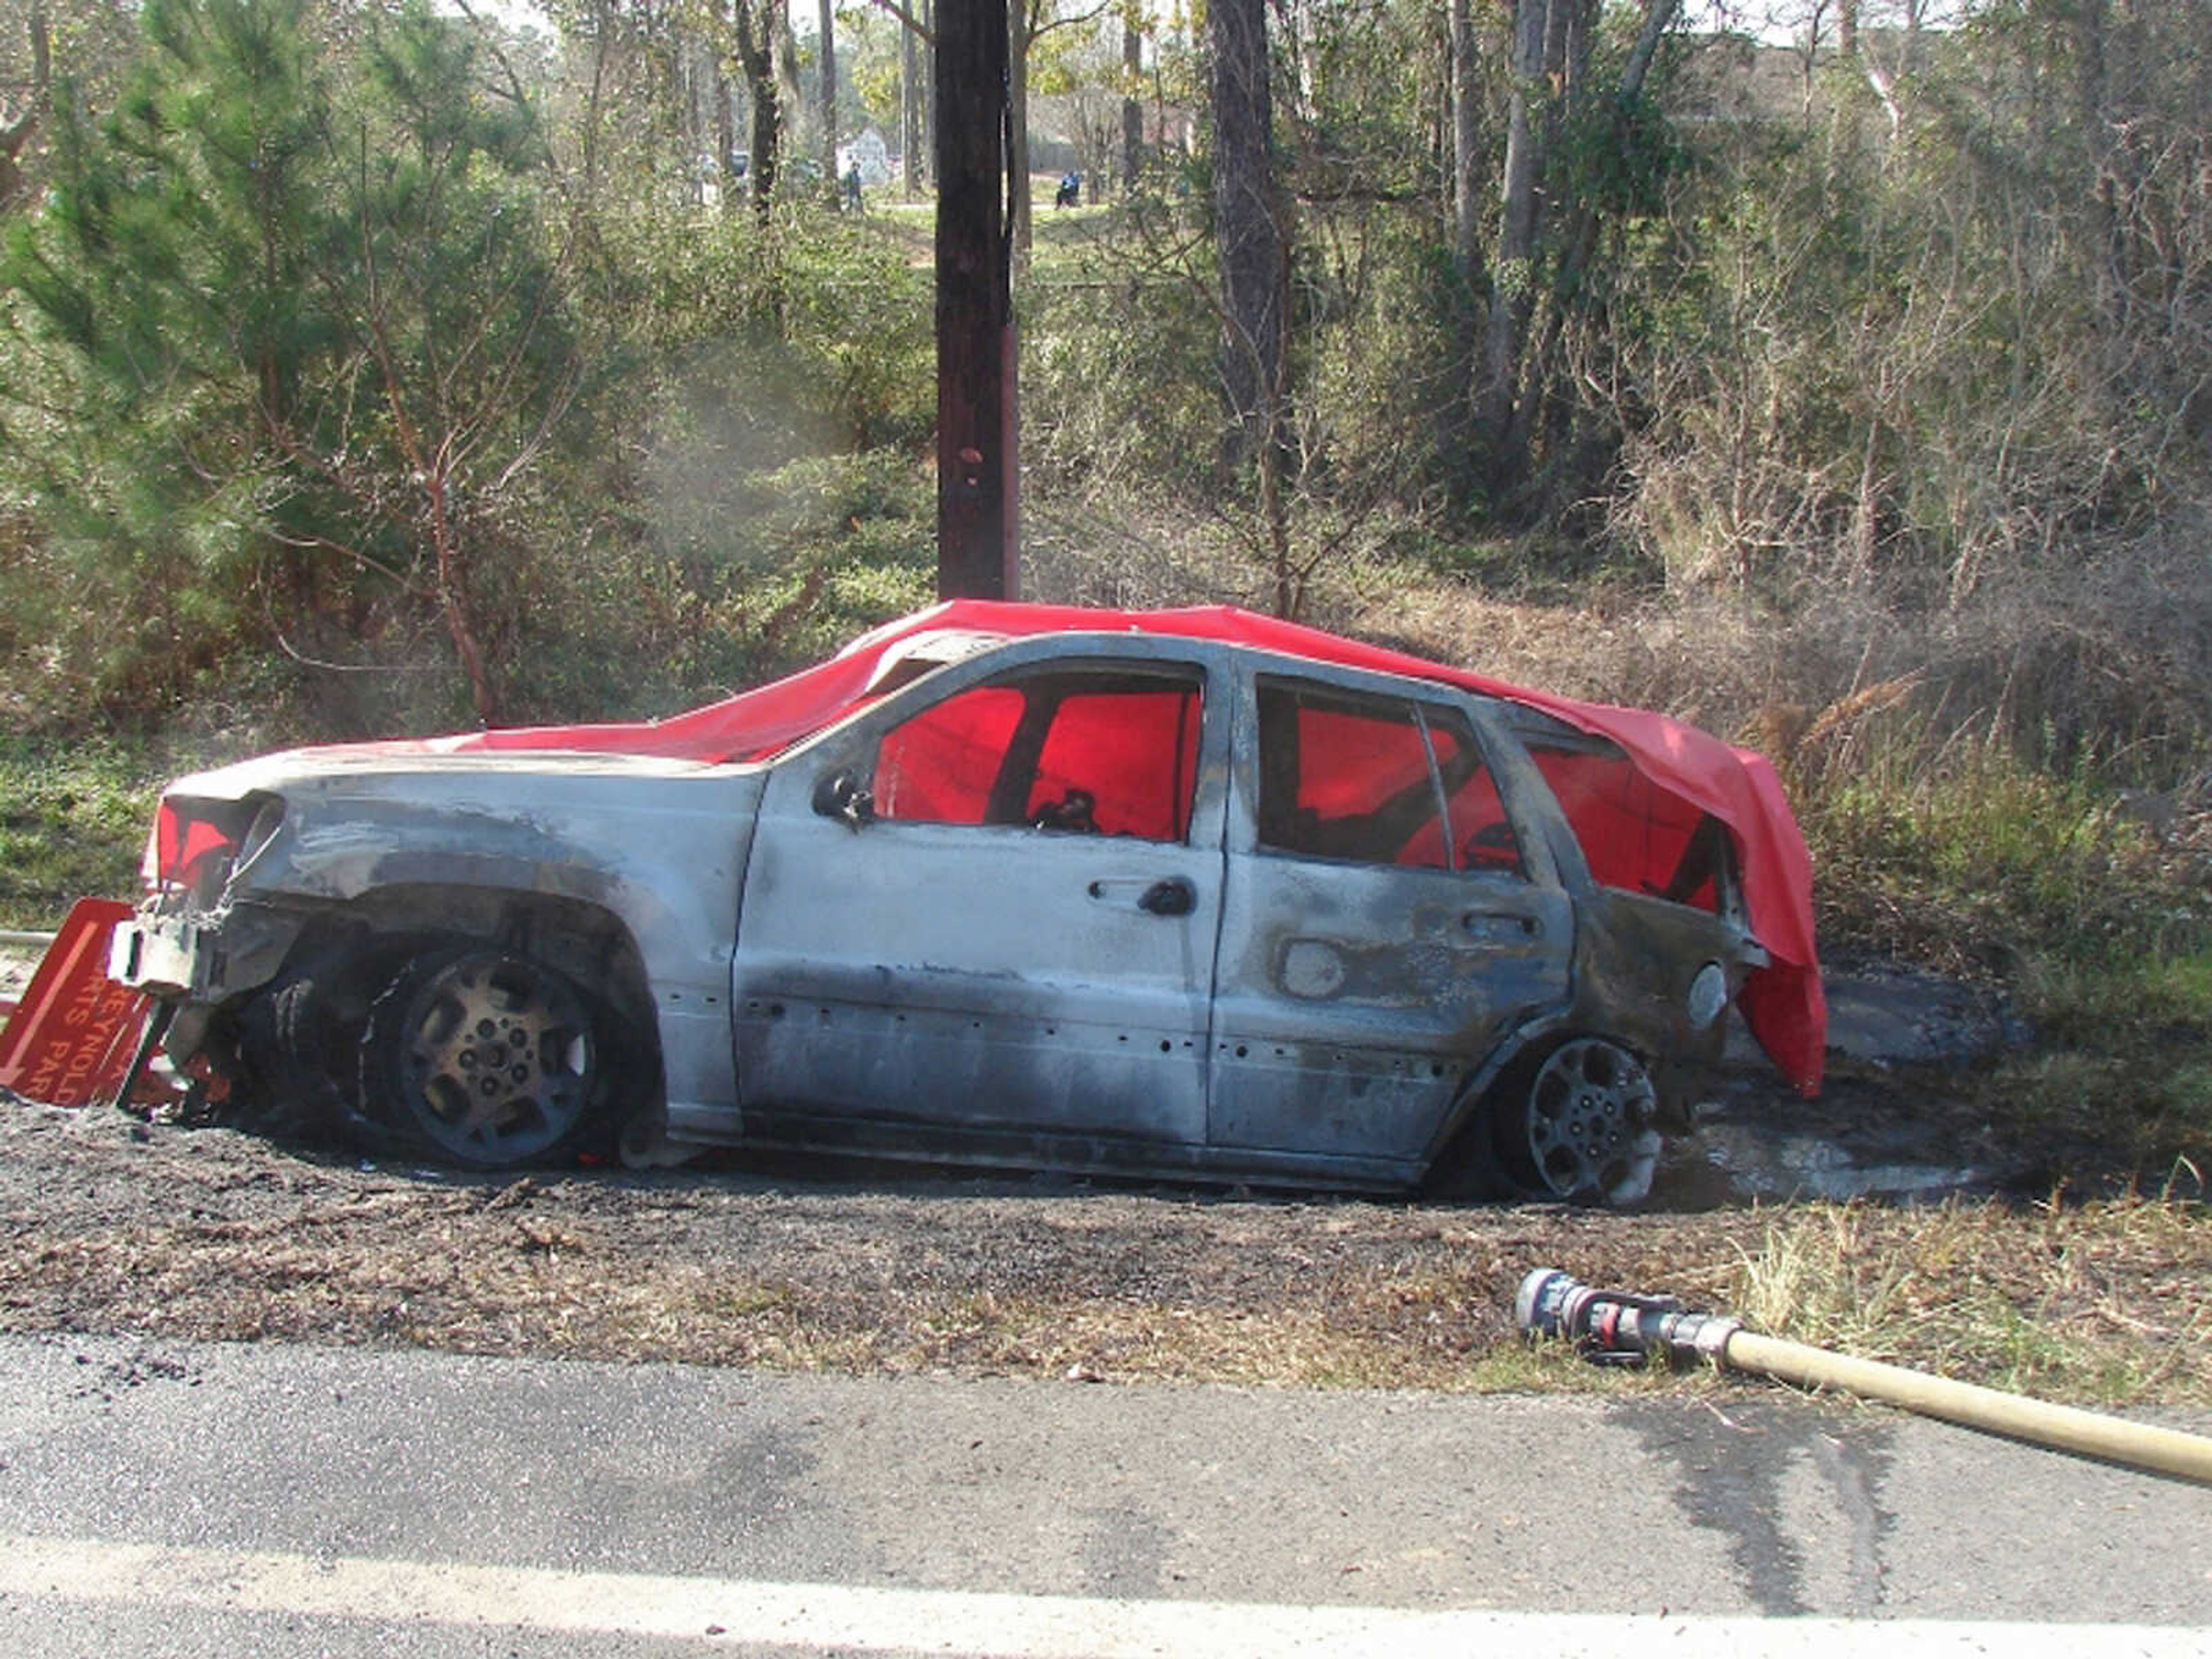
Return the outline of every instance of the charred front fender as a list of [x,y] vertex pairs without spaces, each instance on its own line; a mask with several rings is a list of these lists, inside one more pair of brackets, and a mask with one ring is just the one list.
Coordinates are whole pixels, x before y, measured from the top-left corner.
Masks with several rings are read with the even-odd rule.
[[670,1101],[727,1111],[734,1092],[726,999],[738,889],[763,776],[759,769],[623,757],[532,754],[496,758],[301,750],[178,781],[164,796],[164,827],[185,854],[155,860],[124,975],[180,1010],[167,1048],[179,1060],[217,1043],[261,991],[281,989],[294,964],[326,954],[339,972],[380,983],[409,942],[451,935],[530,943],[595,981],[623,962],[617,1012],[656,1036],[659,1071]]

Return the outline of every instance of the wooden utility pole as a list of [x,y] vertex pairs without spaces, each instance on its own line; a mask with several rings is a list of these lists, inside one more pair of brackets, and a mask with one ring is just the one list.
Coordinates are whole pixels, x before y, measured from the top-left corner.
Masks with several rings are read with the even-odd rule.
[[936,94],[935,154],[939,190],[935,237],[939,410],[938,458],[939,591],[940,598],[1017,598],[1018,542],[1016,364],[1006,202],[1008,190],[1009,44],[1007,0],[965,0],[938,8],[934,53]]

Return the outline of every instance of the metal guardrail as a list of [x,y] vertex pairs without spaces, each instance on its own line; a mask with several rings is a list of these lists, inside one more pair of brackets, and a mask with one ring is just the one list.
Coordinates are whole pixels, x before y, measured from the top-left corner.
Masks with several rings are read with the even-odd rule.
[[0,948],[35,949],[42,951],[52,946],[57,936],[52,933],[15,930],[0,930]]

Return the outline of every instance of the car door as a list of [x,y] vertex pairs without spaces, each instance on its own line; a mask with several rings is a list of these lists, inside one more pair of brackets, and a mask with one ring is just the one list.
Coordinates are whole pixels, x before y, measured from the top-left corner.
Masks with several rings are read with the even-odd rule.
[[766,791],[745,878],[733,971],[737,1066],[748,1134],[800,1140],[840,1138],[956,1156],[1114,1165],[1156,1162],[1159,1147],[1204,1145],[1209,999],[1221,897],[1228,708],[1217,711],[1208,653],[1133,640],[1072,653],[1064,641],[1025,641],[942,671],[810,750],[780,762]]
[[1216,1011],[1209,1133],[1214,1145],[1310,1155],[1356,1176],[1409,1178],[1419,1170],[1462,1084],[1510,1028],[1567,996],[1573,943],[1571,908],[1540,833],[1500,788],[1468,707],[1443,691],[1386,678],[1285,669],[1255,671],[1241,687]]

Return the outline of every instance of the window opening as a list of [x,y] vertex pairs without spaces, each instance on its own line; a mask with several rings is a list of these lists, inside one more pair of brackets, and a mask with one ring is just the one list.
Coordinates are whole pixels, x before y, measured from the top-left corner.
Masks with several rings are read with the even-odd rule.
[[1530,738],[1528,751],[1549,785],[1582,848],[1594,879],[1602,884],[1718,914],[1733,901],[1732,849],[1726,828],[1718,819],[1653,784],[1615,744],[1577,734],[1568,739]]
[[1442,823],[1449,837],[1455,869],[1526,876],[1520,844],[1492,773],[1465,718],[1455,711],[1424,706],[1421,714],[1435,752],[1446,806]]
[[1262,676],[1257,684],[1261,738],[1258,839],[1265,850],[1410,867],[1525,873],[1519,845],[1471,725],[1462,713],[1450,708]]
[[1257,683],[1261,744],[1258,831],[1262,848],[1303,855],[1419,867],[1449,868],[1450,854],[1440,823],[1443,806],[1434,757],[1417,711],[1410,702],[1364,696],[1265,677]]
[[872,790],[878,819],[1006,826],[1168,841],[1188,840],[1195,790],[1204,678],[1196,671],[1055,666],[1018,672],[956,694],[924,709],[886,734],[878,749]]

